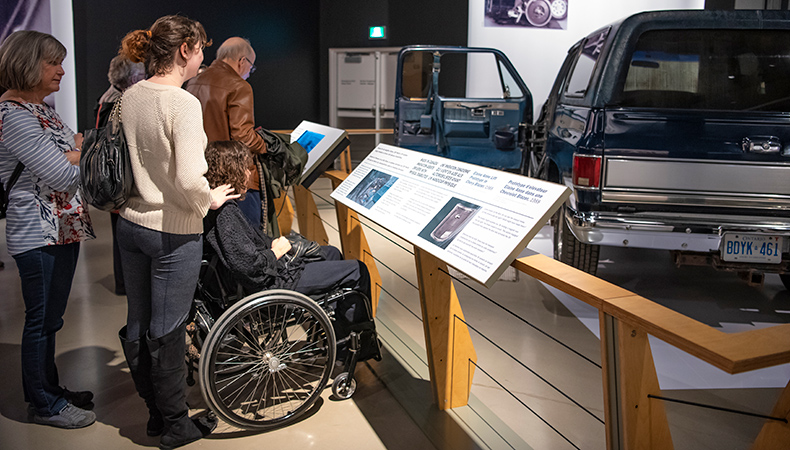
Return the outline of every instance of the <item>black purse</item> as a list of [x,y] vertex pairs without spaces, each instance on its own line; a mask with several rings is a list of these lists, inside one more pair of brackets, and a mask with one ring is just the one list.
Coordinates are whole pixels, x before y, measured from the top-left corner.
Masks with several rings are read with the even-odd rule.
[[291,231],[292,232],[285,236],[291,244],[291,250],[286,254],[289,256],[289,260],[301,259],[305,262],[313,262],[325,260],[322,253],[321,254],[320,245],[316,242],[308,239],[298,233]]
[[118,209],[129,199],[134,183],[129,152],[120,118],[122,97],[114,105],[106,126],[100,128],[87,130],[84,135],[83,147],[80,159],[80,166],[83,196],[92,206],[105,211],[113,211]]

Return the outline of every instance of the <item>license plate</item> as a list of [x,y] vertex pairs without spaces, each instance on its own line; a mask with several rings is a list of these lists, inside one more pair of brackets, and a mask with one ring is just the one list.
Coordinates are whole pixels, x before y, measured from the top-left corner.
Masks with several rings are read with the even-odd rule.
[[721,256],[724,261],[777,264],[781,262],[781,256],[783,247],[782,237],[765,235],[734,233],[725,233],[721,250]]

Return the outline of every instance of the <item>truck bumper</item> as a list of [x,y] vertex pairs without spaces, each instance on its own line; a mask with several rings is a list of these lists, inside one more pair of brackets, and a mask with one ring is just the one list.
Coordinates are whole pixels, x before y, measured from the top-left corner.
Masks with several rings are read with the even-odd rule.
[[626,214],[591,212],[579,212],[566,205],[565,218],[571,231],[581,243],[611,246],[661,249],[694,252],[718,252],[724,232],[748,232],[783,236],[783,253],[790,251],[790,219],[743,216],[716,216],[701,214],[664,214],[658,213]]

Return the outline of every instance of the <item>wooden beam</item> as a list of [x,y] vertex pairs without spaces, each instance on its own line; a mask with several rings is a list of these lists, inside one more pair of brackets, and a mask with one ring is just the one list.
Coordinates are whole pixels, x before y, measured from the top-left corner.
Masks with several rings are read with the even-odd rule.
[[785,422],[774,420],[768,420],[761,430],[751,449],[754,450],[786,450],[790,445],[790,412],[790,383],[787,384],[779,398],[771,414],[772,417],[781,418],[785,419]]
[[275,214],[277,215],[277,220],[280,230],[281,235],[286,235],[291,232],[293,223],[294,209],[286,191],[281,191],[280,197],[274,199]]
[[515,268],[539,280],[549,284],[620,320],[625,321],[666,342],[731,374],[769,367],[790,362],[790,324],[784,324],[762,329],[729,334],[722,332],[631,292],[542,255],[538,254],[518,259],[512,263]]
[[321,245],[329,245],[329,240],[322,221],[311,193],[309,190],[298,185],[294,187],[294,194],[296,205],[297,218],[301,234],[309,239],[317,242]]
[[[371,280],[371,293],[372,313],[375,318],[382,288],[382,280],[361,223],[357,214],[353,211],[341,203],[336,202],[335,206],[337,217],[338,227],[343,254],[345,259],[357,259],[363,262],[367,266]],[[341,181],[335,177],[329,177],[333,185],[333,189],[337,188]]]
[[644,449],[669,450],[674,449],[663,401],[649,398],[648,395],[661,396],[660,389],[647,333],[627,323],[617,320],[617,336],[619,356],[618,380],[621,397],[623,435],[626,449]]
[[345,174],[350,174],[352,170],[352,167],[350,155],[350,145],[340,154],[339,160],[340,158],[341,171],[347,173]]
[[448,273],[446,264],[432,255],[415,247],[415,253],[426,347],[434,402],[440,410],[444,410],[467,405],[477,358],[453,284]]

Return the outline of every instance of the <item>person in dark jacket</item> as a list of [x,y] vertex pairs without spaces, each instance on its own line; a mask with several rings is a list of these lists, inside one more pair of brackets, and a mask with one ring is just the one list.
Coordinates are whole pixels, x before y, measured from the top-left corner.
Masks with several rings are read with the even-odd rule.
[[[336,288],[351,288],[361,291],[370,299],[370,277],[367,267],[359,260],[343,260],[339,250],[331,246],[320,247],[324,260],[309,262],[302,258],[290,256],[291,244],[284,235],[275,239],[262,233],[251,225],[239,207],[237,201],[231,200],[215,211],[210,211],[204,220],[204,239],[218,255],[223,265],[231,272],[247,293],[274,288],[290,289],[308,295],[322,294]],[[215,141],[209,143],[205,154],[209,170],[205,175],[211,187],[229,184],[240,193],[245,192],[248,179],[252,174],[253,157],[247,146],[238,141]]]

